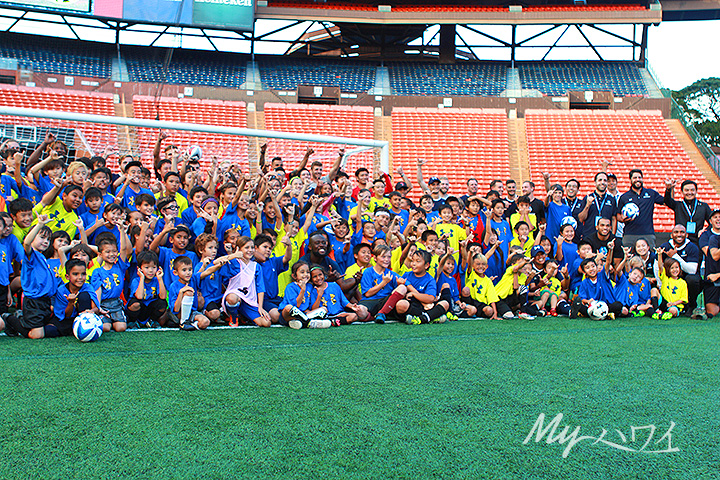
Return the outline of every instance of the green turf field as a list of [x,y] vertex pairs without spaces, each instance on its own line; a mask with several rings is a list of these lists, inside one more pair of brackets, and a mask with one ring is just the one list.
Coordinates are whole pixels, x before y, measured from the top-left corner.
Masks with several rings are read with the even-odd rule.
[[[336,478],[601,479],[720,479],[720,382],[718,378],[720,321],[630,319],[607,322],[553,318],[533,321],[462,321],[439,325],[408,326],[401,324],[351,326],[326,330],[244,329],[201,332],[151,331],[106,334],[96,343],[82,344],[73,338],[36,341],[0,336],[3,413],[0,428],[2,443],[1,479],[131,478],[299,478],[322,479]],[[565,414],[560,426],[580,427],[580,434],[594,437],[576,444],[565,459],[561,457],[567,444],[523,443],[540,413],[547,414],[546,425],[558,413]],[[655,445],[672,421],[672,446],[680,452],[654,453],[620,450],[602,443],[592,444],[604,428],[609,431],[604,439],[639,451],[648,437],[648,430],[638,430],[633,443],[630,428],[654,424],[658,428],[646,450],[668,448],[667,440]],[[615,428],[627,437],[623,444]]]

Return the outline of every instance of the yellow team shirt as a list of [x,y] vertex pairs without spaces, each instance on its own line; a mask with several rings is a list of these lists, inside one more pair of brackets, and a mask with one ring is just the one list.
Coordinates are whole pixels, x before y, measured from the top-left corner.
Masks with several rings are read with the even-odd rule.
[[485,276],[480,277],[479,275],[472,270],[470,272],[467,276],[466,281],[466,285],[469,289],[472,298],[477,301],[487,305],[499,301],[499,298],[495,287],[489,277]]
[[[508,297],[514,293],[514,279],[513,266],[509,266],[506,270],[504,274],[500,280],[495,287],[496,292],[498,296],[503,299]],[[527,275],[520,273],[518,275],[518,281],[519,285],[524,285],[527,280]]]
[[[299,260],[300,252],[302,246],[307,238],[307,233],[301,228],[296,235],[290,239],[292,250],[292,256],[290,261],[288,264],[288,269],[280,274],[278,278],[279,296],[284,296],[284,292],[287,286],[292,282],[291,271],[292,266]],[[274,254],[277,256],[285,254],[285,246],[280,242],[278,242],[275,248]],[[283,236],[285,235],[283,226]]]
[[525,254],[529,256],[531,254],[531,250],[534,245],[534,239],[530,235],[524,245],[521,245],[520,242],[519,238],[516,236],[510,241],[509,246],[515,246],[513,245],[521,246],[524,250]]
[[660,273],[661,293],[662,297],[668,302],[675,302],[680,301],[684,304],[688,304],[688,290],[686,281],[681,278],[677,279],[673,279],[667,276],[664,268],[661,274]]
[[[358,206],[355,206],[350,210],[349,215],[350,220],[353,222],[357,213]],[[366,221],[364,220],[372,221],[373,217],[366,211],[361,215],[361,220]]]
[[77,229],[73,223],[79,218],[75,211],[67,211],[64,206],[61,199],[58,197],[53,204],[43,208],[41,203],[32,208],[35,215],[32,225],[37,224],[37,216],[41,214],[48,215],[49,219],[47,226],[54,232],[63,230],[67,232],[71,239],[74,239],[77,232]]
[[459,256],[460,242],[465,240],[467,238],[467,234],[466,230],[458,225],[446,223],[436,225],[435,230],[439,237],[446,235],[448,241],[448,245],[456,251],[453,256],[457,262]]
[[384,197],[379,199],[373,196],[370,201],[368,208],[368,211],[375,212],[376,208],[381,207],[385,207],[389,209],[391,208],[390,200]]
[[[535,213],[529,213],[528,216],[530,220],[529,224],[529,228],[531,235],[536,229],[537,221]],[[520,220],[521,214],[517,212],[510,216],[509,222],[513,231],[515,226]]]
[[15,222],[13,222],[13,226],[12,233],[19,241],[22,244],[25,238],[29,232],[32,227],[22,228]]
[[413,270],[408,266],[403,262],[401,265],[400,260],[402,253],[402,247],[396,247],[392,252],[391,265],[391,269],[396,273],[402,275],[407,272]]

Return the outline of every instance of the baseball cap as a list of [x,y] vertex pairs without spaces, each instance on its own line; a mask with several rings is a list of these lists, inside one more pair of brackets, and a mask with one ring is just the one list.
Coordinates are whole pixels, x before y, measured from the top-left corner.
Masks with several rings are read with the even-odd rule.
[[409,188],[407,184],[403,181],[396,183],[395,188],[396,191],[398,191],[402,189],[407,189]]
[[713,210],[710,216],[710,218],[711,218],[717,214],[720,214],[720,209],[717,209]]
[[543,247],[538,245],[534,246],[533,246],[531,250],[531,257],[535,257],[537,255],[541,253],[546,253]]
[[437,177],[434,176],[430,178],[428,182],[428,185],[436,183],[440,183],[440,179]]

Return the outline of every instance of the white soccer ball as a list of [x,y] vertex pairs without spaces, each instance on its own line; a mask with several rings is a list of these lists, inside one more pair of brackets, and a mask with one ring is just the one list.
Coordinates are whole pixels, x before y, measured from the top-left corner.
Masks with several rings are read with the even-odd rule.
[[622,209],[622,214],[629,219],[633,220],[637,218],[640,212],[639,208],[636,204],[631,202],[626,204]]
[[588,316],[594,320],[603,320],[608,316],[609,310],[607,303],[603,301],[593,301],[588,308]]
[[199,161],[202,157],[202,151],[201,147],[197,146],[191,146],[188,150],[187,154],[188,154],[189,159],[195,161]]
[[103,323],[101,318],[97,315],[91,312],[83,312],[74,319],[73,326],[73,335],[79,340],[83,342],[91,342],[99,339],[103,332]]
[[560,225],[561,228],[566,225],[570,225],[575,229],[577,229],[577,221],[573,216],[569,215],[562,218]]

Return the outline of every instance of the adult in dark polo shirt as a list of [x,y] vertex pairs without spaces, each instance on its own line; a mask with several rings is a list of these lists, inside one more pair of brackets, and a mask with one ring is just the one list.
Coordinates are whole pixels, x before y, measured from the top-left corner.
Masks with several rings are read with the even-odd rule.
[[[543,201],[534,196],[535,184],[531,181],[525,181],[522,185],[522,193],[529,198],[530,202],[531,211],[535,214],[538,221],[545,220],[545,205]],[[505,210],[505,218],[510,218],[510,216],[518,211],[516,202],[514,202]]]
[[[699,247],[703,257],[705,258],[705,268],[704,299],[706,312],[709,317],[717,315],[720,310],[720,250],[717,249],[720,245],[720,210],[715,210],[711,213],[710,222],[710,227],[701,234],[699,240]],[[715,248],[715,255],[710,254]]]
[[590,238],[596,233],[599,220],[604,218],[609,220],[611,233],[614,235],[616,228],[617,203],[615,197],[607,191],[608,179],[608,174],[604,172],[599,172],[594,176],[595,191],[586,196],[583,203],[583,209],[578,216],[579,221],[583,222],[582,232],[583,238]]
[[667,256],[675,259],[680,263],[681,269],[681,277],[685,279],[688,287],[688,303],[684,311],[691,314],[697,306],[697,298],[701,290],[701,279],[699,274],[700,252],[699,248],[692,242],[689,239],[684,225],[678,224],[673,229],[671,233],[671,237],[669,241],[661,245]]
[[664,204],[674,211],[675,225],[684,225],[689,239],[696,245],[698,244],[699,235],[709,220],[712,210],[707,203],[700,201],[696,198],[697,192],[697,185],[695,181],[687,180],[683,181],[680,187],[683,196],[683,200],[677,201],[673,198],[674,188],[676,184],[676,180],[665,180],[666,188],[664,198]]
[[[623,245],[633,248],[638,239],[643,238],[646,240],[651,249],[655,249],[655,233],[653,221],[654,209],[656,204],[660,205],[664,203],[664,197],[655,190],[644,188],[642,171],[638,169],[634,169],[629,172],[629,176],[631,184],[631,189],[622,195],[618,201],[618,212],[616,216],[617,220],[625,224],[623,239]],[[629,203],[633,203],[637,205],[639,209],[639,214],[634,220],[630,220],[622,214],[623,207]]]
[[606,218],[599,218],[597,226],[597,230],[591,236],[582,238],[590,244],[594,253],[599,253],[605,256],[608,252],[608,243],[613,240],[615,240],[613,251],[613,261],[616,266],[623,259],[624,255],[623,249],[619,245],[620,241],[616,239],[611,230],[611,220]]

